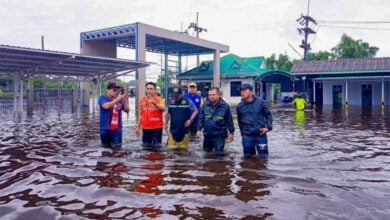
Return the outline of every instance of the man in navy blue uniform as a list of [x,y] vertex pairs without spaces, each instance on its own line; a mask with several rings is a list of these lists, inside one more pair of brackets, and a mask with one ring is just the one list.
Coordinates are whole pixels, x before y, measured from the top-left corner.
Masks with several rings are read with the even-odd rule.
[[243,147],[244,154],[247,158],[256,155],[256,151],[260,156],[264,157],[268,157],[268,144],[267,133],[272,130],[272,115],[265,102],[260,98],[253,96],[253,86],[249,84],[243,84],[240,89],[241,89],[241,96],[242,100],[237,106],[237,118],[239,126],[241,132]]
[[220,92],[218,87],[212,87],[208,92],[208,99],[201,110],[201,113],[199,117],[198,130],[196,137],[200,138],[201,134],[202,129],[203,130],[204,138],[203,147],[204,151],[209,152],[215,151],[216,155],[223,156],[224,154],[225,138],[228,142],[232,142],[234,137],[234,127],[232,114],[229,105],[224,101],[220,97]]

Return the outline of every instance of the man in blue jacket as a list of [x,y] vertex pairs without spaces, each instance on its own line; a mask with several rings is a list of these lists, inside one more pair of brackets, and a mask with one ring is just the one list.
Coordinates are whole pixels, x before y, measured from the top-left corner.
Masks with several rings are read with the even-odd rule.
[[265,102],[260,98],[253,96],[253,86],[249,84],[243,84],[240,89],[241,89],[241,96],[242,100],[237,106],[237,118],[239,126],[241,132],[244,154],[247,158],[256,155],[256,150],[259,155],[264,157],[268,156],[268,146],[267,133],[272,130],[272,115]]
[[203,129],[204,136],[204,140],[203,147],[204,151],[209,152],[215,151],[216,155],[223,156],[224,152],[225,140],[227,138],[229,142],[233,142],[234,132],[234,127],[232,114],[229,105],[224,101],[220,97],[220,92],[218,87],[214,87],[209,90],[208,95],[208,99],[202,107],[200,117],[199,115],[198,131],[196,135],[198,138],[201,136],[201,132]]
[[98,103],[100,107],[100,134],[101,140],[103,147],[117,149],[121,148],[122,140],[122,111],[129,112],[129,105],[128,94],[120,94],[122,88],[114,82],[109,82],[107,86],[107,94],[99,96]]

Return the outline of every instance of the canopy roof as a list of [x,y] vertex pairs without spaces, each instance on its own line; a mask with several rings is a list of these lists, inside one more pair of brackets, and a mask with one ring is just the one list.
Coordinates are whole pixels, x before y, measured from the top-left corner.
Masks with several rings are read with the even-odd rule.
[[229,51],[229,47],[226,45],[198,38],[182,33],[176,31],[172,31],[146,24],[140,22],[129,24],[119,26],[84,32],[80,33],[81,42],[86,41],[103,41],[115,44],[120,47],[131,48],[136,48],[137,34],[139,32],[145,33],[145,47],[147,51],[158,53],[166,53],[170,55],[185,55],[208,54],[212,53],[216,50],[218,50],[222,53]]
[[70,76],[80,77],[86,79],[99,79],[104,80],[118,76],[118,74],[135,70],[138,68],[147,67],[152,63],[135,61],[131,60],[81,55],[81,54],[53,51],[35,49],[3,45],[0,45],[0,73],[15,74],[21,74],[23,79],[25,79],[34,75],[47,75]]

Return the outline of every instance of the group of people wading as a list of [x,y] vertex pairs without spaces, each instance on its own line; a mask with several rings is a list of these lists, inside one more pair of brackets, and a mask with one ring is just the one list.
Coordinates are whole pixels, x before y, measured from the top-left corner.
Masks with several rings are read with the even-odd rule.
[[[203,148],[206,153],[214,153],[219,156],[223,156],[225,144],[233,141],[235,129],[230,105],[222,99],[220,89],[215,87],[209,89],[208,96],[205,100],[198,94],[196,83],[189,83],[187,92],[183,94],[183,90],[179,87],[173,88],[169,96],[168,107],[163,98],[157,94],[156,83],[148,82],[145,87],[146,95],[139,100],[139,118],[135,132],[138,137],[142,136],[143,148],[150,150],[161,150],[163,130],[168,134],[167,148],[174,150],[184,150],[188,148],[190,141],[203,137]],[[240,87],[241,101],[236,107],[238,125],[242,138],[243,153],[247,158],[258,154],[263,157],[268,155],[268,146],[267,133],[272,130],[272,114],[264,101],[260,98],[253,95],[253,86],[249,84],[244,84]],[[120,86],[110,81],[107,86],[107,93],[99,97],[98,102],[100,109],[100,135],[103,146],[115,149],[121,148],[122,140],[122,120],[121,111],[129,112],[128,94],[122,94]]]

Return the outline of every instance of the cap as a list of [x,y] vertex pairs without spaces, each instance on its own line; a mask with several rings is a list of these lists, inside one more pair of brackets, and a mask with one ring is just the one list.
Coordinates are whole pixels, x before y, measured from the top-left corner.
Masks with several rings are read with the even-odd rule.
[[247,90],[247,89],[251,91],[253,91],[253,86],[249,84],[242,84],[242,87],[241,85],[240,90]]
[[191,86],[197,87],[197,84],[195,82],[191,82],[188,86],[189,87],[193,87]]
[[172,91],[171,96],[173,97],[177,97],[181,95],[182,93],[182,89],[179,87],[176,87],[172,88]]
[[109,82],[107,86],[107,89],[120,88],[122,88],[114,82]]

